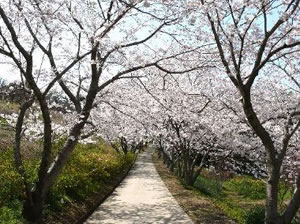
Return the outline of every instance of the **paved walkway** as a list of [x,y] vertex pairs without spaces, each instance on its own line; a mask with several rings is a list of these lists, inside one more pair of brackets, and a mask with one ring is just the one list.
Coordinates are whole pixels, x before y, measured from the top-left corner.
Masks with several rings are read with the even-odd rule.
[[133,168],[125,179],[109,198],[86,220],[85,224],[147,224],[145,223],[154,224],[194,224],[179,206],[160,178],[152,162],[151,151],[147,151],[139,155]]

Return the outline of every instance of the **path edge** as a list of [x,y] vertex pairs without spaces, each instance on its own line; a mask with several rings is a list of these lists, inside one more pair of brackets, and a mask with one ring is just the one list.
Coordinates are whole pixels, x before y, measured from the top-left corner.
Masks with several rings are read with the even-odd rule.
[[129,173],[132,169],[136,162],[136,160],[139,154],[136,154],[134,160],[128,169],[116,184],[105,196],[94,205],[83,215],[79,218],[80,219],[73,224],[83,224],[94,212],[104,201],[108,198],[123,181],[128,175]]

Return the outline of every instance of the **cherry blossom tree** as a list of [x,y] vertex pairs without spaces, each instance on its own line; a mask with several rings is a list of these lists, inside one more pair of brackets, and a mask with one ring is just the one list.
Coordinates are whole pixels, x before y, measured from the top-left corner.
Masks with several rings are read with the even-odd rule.
[[131,81],[121,81],[112,85],[111,85],[105,95],[106,96],[96,98],[97,110],[92,111],[91,119],[95,125],[95,132],[99,136],[107,141],[119,152],[121,151],[125,154],[129,151],[134,152],[144,144],[148,131],[146,124],[145,117],[143,113],[143,102],[138,100],[143,93],[133,86]]
[[[1,39],[0,46],[1,60],[20,73],[26,88],[31,94],[30,98],[22,105],[16,122],[14,152],[16,167],[24,182],[26,198],[23,208],[23,215],[27,220],[36,221],[41,217],[45,200],[50,187],[55,181],[84,132],[84,128],[91,124],[89,119],[92,109],[96,106],[95,97],[111,84],[120,79],[134,78],[142,70],[152,67],[158,70],[168,71],[182,53],[172,49],[172,43],[159,46],[155,45],[155,39],[165,35],[169,35],[169,28],[180,16],[168,12],[164,6],[145,1],[126,1],[122,0],[114,1],[47,1],[6,1],[0,2],[1,29],[0,34]],[[33,105],[36,101],[42,115],[42,132],[43,146],[37,181],[31,186],[29,178],[23,165],[21,144],[27,112]],[[67,139],[63,147],[56,156],[54,160],[51,160],[54,125],[51,118],[49,101],[47,97],[53,88],[60,88],[73,104],[75,113],[68,127]],[[170,60],[170,67],[164,68],[160,62]],[[173,72],[180,73],[191,70],[184,67]]]
[[[130,145],[135,145],[149,138],[159,143],[172,169],[176,166],[188,183],[193,184],[205,164],[214,163],[221,158],[228,169],[249,173],[261,177],[267,176],[266,224],[290,223],[300,206],[299,148],[296,143],[299,138],[299,62],[299,0],[254,0],[221,1],[203,0],[197,1],[111,0],[99,1],[59,0],[27,1],[5,0],[0,3],[0,62],[9,65],[13,71],[21,74],[22,82],[28,95],[27,101],[22,105],[18,116],[0,115],[15,124],[15,142],[14,147],[15,165],[24,182],[26,197],[23,210],[24,218],[35,221],[40,218],[47,193],[64,166],[78,141],[96,134],[112,142],[119,140],[125,153]],[[30,132],[32,138],[42,137],[43,143],[42,155],[37,180],[32,186],[23,165],[21,141]],[[52,121],[51,108],[55,106],[50,99],[51,92],[57,89],[71,102],[73,110],[65,112],[65,120],[60,125]],[[295,188],[293,197],[283,214],[279,214],[278,207],[279,180],[284,176],[293,181]],[[55,136],[67,135],[65,145],[51,161],[52,147]],[[38,109],[42,116],[42,120],[33,112]],[[292,170],[294,175],[285,175]]]
[[[189,5],[191,11],[195,11],[190,15],[207,21],[207,28],[202,30],[209,42],[214,41],[218,56],[220,60],[220,72],[226,74],[238,91],[241,98],[242,107],[247,121],[258,137],[263,145],[265,154],[267,178],[266,183],[267,198],[266,199],[266,218],[265,223],[269,224],[280,223],[290,223],[298,210],[300,203],[300,177],[299,172],[296,173],[294,181],[295,187],[294,195],[286,209],[282,214],[279,214],[278,207],[278,202],[279,182],[283,164],[288,154],[296,147],[291,144],[300,126],[299,115],[299,107],[292,100],[286,108],[285,114],[277,119],[270,119],[264,122],[264,111],[258,108],[256,104],[255,90],[260,88],[260,83],[268,82],[267,89],[273,88],[276,84],[284,83],[286,81],[278,78],[280,73],[275,67],[274,63],[280,66],[284,66],[284,62],[283,58],[288,57],[295,61],[299,56],[299,5],[299,0],[283,1],[209,1],[201,0],[199,4],[194,3],[197,7]],[[263,97],[268,98],[267,92],[262,91]]]
[[[126,88],[118,86],[117,89],[122,89],[122,95],[118,97],[110,99],[109,104],[123,115],[121,119],[116,117],[112,120],[119,121],[110,127],[113,131],[119,130],[118,125],[122,131],[118,131],[123,135],[131,133],[125,129],[129,126],[131,130],[135,130],[133,135],[137,137],[142,133],[158,143],[160,151],[164,156],[164,160],[171,171],[177,170],[178,175],[184,178],[187,184],[193,185],[200,174],[202,169],[209,163],[214,164],[223,157],[229,156],[229,151],[234,147],[225,147],[225,142],[221,144],[221,137],[218,141],[217,135],[210,128],[214,122],[211,118],[216,117],[217,109],[213,114],[213,110],[210,106],[213,102],[204,94],[209,94],[210,90],[204,90],[199,93],[189,82],[189,80],[182,76],[175,77],[174,74],[172,78],[162,75],[161,78],[159,74],[149,80],[141,80],[133,85],[127,84],[129,91],[125,91]],[[110,131],[103,131],[103,133],[113,133]],[[130,123],[125,121],[130,119]],[[107,127],[105,124],[101,127]],[[209,83],[201,83],[204,85]]]

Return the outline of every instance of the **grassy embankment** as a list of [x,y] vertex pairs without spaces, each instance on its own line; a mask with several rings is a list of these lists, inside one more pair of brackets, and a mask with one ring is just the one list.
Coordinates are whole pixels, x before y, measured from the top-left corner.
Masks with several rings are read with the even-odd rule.
[[[237,176],[229,178],[222,178],[222,174],[217,175],[204,171],[201,177],[199,177],[194,187],[191,187],[186,185],[165,167],[165,165],[154,154],[153,160],[158,172],[173,195],[178,202],[189,215],[195,223],[210,224],[224,223],[253,224],[263,224],[264,214],[265,185],[264,181],[247,176]],[[283,210],[287,201],[291,196],[291,189],[282,183],[280,194],[281,202],[280,206]],[[300,220],[292,222],[294,224],[299,224]]]
[[[126,174],[128,170],[131,166],[135,158],[135,154],[129,153],[126,156],[116,153],[116,151],[103,141],[99,140],[96,144],[78,144],[66,166],[53,187],[51,189],[49,193],[45,208],[45,215],[43,223],[75,223],[104,199],[113,189]],[[22,202],[24,199],[24,191],[21,178],[16,171],[14,167],[12,144],[13,134],[13,130],[5,128],[3,124],[0,128],[0,193],[0,224],[19,224],[26,223],[21,214],[22,208]],[[36,178],[39,164],[41,143],[35,142],[33,143],[23,142],[23,154],[26,171],[29,174],[32,185]],[[0,103],[0,112],[6,111],[7,113],[16,109],[16,105],[9,109]],[[55,143],[53,150],[55,153],[65,141],[62,139]],[[2,125],[5,121],[2,118]]]

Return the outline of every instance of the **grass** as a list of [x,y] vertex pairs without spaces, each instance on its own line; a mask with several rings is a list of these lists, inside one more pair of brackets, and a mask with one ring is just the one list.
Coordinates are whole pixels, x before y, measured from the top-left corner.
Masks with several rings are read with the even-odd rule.
[[[215,177],[210,173],[203,172],[206,174],[199,176],[195,184],[195,188],[206,196],[208,200],[210,200],[228,217],[234,220],[240,224],[245,224],[245,217],[247,213],[245,208],[250,206],[246,205],[240,206],[238,203],[247,202],[244,197],[238,194],[236,190],[229,188],[225,188],[224,186],[226,182],[222,181]],[[227,184],[230,186],[232,185]]]
[[[108,147],[103,141],[98,144],[78,144],[66,166],[54,185],[49,192],[45,211],[47,216],[55,223],[60,223],[55,219],[59,219],[60,215],[65,216],[63,212],[66,207],[71,207],[75,208],[74,204],[77,204],[77,209],[82,209],[82,204],[89,198],[97,194],[100,198],[102,191],[107,193],[107,189],[113,184],[117,184],[115,178],[120,178],[131,165],[136,155],[129,153],[126,156],[116,153],[114,149]],[[24,199],[22,180],[15,170],[13,163],[13,150],[9,148],[2,151],[0,155],[0,180],[0,217],[1,223],[16,224],[21,223],[25,223],[21,216],[22,202]],[[26,170],[30,177],[30,182],[34,183],[37,173],[39,162],[38,157],[33,157],[25,161]],[[60,140],[54,147],[54,151],[64,142]],[[50,223],[46,217],[46,223]],[[65,219],[62,223],[67,223]],[[73,214],[76,216],[76,210]]]
[[248,199],[257,200],[265,199],[266,195],[265,190],[265,184],[262,180],[256,179],[252,177],[246,176],[238,176],[226,181],[223,185],[225,189],[231,189],[231,190],[236,192],[241,196]]
[[[265,191],[265,181],[248,176],[236,176],[223,181],[219,180],[211,174],[207,175],[207,173],[197,179],[195,186],[200,192],[204,193],[223,211],[225,215],[233,219],[240,224],[256,224],[263,223],[265,210],[264,207],[266,194]],[[282,195],[282,205],[280,209],[283,210],[285,207],[286,203],[291,197],[292,193],[292,189],[287,185],[282,182],[280,185],[280,195]],[[282,194],[285,192],[284,196]]]
[[[239,224],[257,224],[264,223],[264,215],[265,209],[264,207],[266,194],[265,193],[265,184],[263,180],[258,179],[248,176],[236,176],[225,179],[221,179],[221,175],[216,175],[205,170],[195,183],[194,187],[187,186],[165,167],[161,161],[158,161],[157,154],[152,158],[160,175],[175,198],[178,202],[191,217],[195,223],[218,223],[216,216],[220,216],[217,214],[222,214],[223,217],[228,216],[221,223],[234,223],[232,220]],[[291,198],[292,192],[290,187],[282,182],[280,185],[280,194],[282,197],[282,205],[280,209],[284,209],[288,200]],[[299,221],[294,220],[293,224],[299,224]],[[197,205],[197,201],[203,201]],[[184,200],[183,197],[189,198]],[[195,202],[195,206],[191,205]],[[208,217],[204,219],[203,217]]]
[[[157,171],[164,182],[178,203],[184,210],[188,214],[195,224],[232,224],[236,223],[229,218],[225,216],[223,212],[216,206],[206,193],[203,193],[196,188],[185,185],[184,182],[179,179],[172,173],[167,169],[161,160],[160,161],[155,153],[153,156],[153,162],[155,166]],[[208,186],[213,186],[207,182]]]

